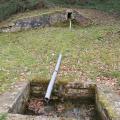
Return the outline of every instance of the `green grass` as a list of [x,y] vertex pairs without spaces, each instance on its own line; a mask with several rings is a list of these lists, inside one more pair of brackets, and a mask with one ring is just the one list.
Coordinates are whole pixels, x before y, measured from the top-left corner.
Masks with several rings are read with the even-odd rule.
[[119,35],[120,27],[120,22],[116,22],[112,24],[100,25],[95,25],[85,28],[81,28],[79,27],[75,28],[71,31],[67,28],[53,27],[26,31],[14,33],[1,33],[0,36],[0,89],[0,93],[4,92],[7,88],[8,90],[12,84],[19,80],[32,79],[50,79],[59,53],[62,52],[63,56],[60,73],[57,80],[69,80],[67,81],[76,80],[81,80],[82,77],[81,72],[84,73],[85,77],[95,80],[97,76],[105,75],[109,73],[112,76],[119,79],[120,75],[119,73],[120,71],[120,33]]

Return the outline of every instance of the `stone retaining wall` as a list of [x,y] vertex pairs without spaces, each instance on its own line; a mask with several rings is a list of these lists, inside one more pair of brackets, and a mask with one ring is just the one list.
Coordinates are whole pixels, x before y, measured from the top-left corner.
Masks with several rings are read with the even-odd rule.
[[[79,98],[83,99],[81,98],[85,99],[88,98],[89,100],[89,98],[93,99],[91,98],[95,99],[95,84],[92,85],[90,84],[86,86],[81,83],[77,83],[73,84],[74,83],[70,83],[65,85],[61,84],[57,84],[55,85],[53,90],[54,94],[54,96],[64,98],[69,98],[67,97],[74,99],[72,98],[76,99]],[[34,83],[31,83],[31,89],[30,93],[32,97],[33,96],[39,97],[41,94],[41,96],[45,95],[46,89],[47,91],[47,85],[49,84],[44,85],[46,84],[42,84],[35,82],[37,83],[32,82]]]
[[27,18],[18,20],[6,26],[0,28],[0,32],[13,32],[18,31],[25,30],[33,28],[39,28],[37,27],[41,28],[56,25],[54,24],[64,22],[68,20],[67,16],[69,12],[73,12],[72,13],[73,18],[72,19],[76,20],[76,21],[80,26],[84,26],[84,27],[89,25],[91,24],[91,20],[81,15],[78,11],[74,10],[64,10],[62,11],[56,11],[52,13],[49,13],[38,16]]

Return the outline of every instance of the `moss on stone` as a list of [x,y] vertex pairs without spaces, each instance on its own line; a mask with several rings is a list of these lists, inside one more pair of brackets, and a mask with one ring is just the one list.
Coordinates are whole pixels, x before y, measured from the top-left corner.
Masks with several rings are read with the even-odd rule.
[[98,97],[98,102],[101,104],[103,108],[107,110],[109,117],[113,118],[111,117],[117,117],[117,115],[114,110],[114,106],[112,106],[107,98],[106,98],[104,93],[97,93]]

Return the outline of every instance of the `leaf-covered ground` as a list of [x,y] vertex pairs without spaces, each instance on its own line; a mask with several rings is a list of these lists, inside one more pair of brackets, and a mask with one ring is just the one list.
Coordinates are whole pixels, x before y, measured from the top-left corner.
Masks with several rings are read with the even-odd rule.
[[112,87],[117,85],[118,86],[120,82],[120,20],[114,16],[101,12],[94,10],[81,10],[81,14],[85,15],[93,20],[93,25],[85,28],[77,27],[72,29],[72,31],[69,30],[69,27],[54,27],[25,31],[14,33],[0,33],[0,93],[1,93],[8,89],[12,87],[16,81],[29,79],[29,80],[33,79],[35,80],[46,79],[50,79],[55,66],[58,55],[61,52],[63,56],[60,72],[58,76],[58,80],[62,80],[66,81],[77,80],[81,81],[82,80],[90,79],[99,83],[102,83]]

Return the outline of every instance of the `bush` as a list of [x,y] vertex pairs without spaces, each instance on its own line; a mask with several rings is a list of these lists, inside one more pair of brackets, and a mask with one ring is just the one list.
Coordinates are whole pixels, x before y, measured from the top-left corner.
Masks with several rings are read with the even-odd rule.
[[90,3],[92,1],[90,0],[79,0],[80,4]]
[[4,1],[5,2],[1,1],[0,4],[1,2],[0,7],[0,21],[1,21],[7,18],[11,15],[18,12],[25,12],[23,11],[30,9],[28,10],[35,9],[46,7],[46,3],[42,0],[6,0],[6,2]]
[[67,0],[65,1],[69,4],[74,4],[78,1],[76,0]]

